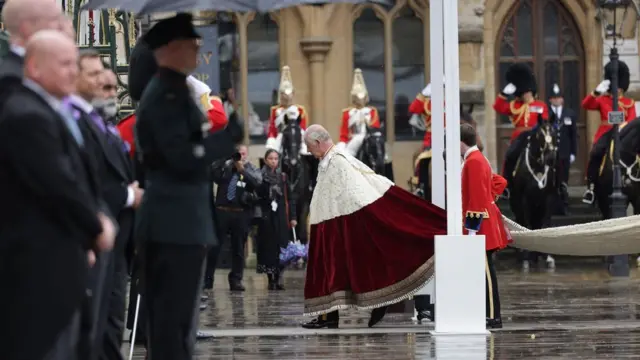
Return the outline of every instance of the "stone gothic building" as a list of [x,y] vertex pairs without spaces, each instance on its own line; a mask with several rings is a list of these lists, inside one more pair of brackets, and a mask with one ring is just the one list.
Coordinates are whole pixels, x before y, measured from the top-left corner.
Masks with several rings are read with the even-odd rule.
[[[247,141],[251,143],[251,155],[256,158],[264,155],[265,124],[276,95],[282,65],[290,66],[296,93],[296,101],[308,109],[311,122],[325,125],[336,137],[339,131],[341,110],[349,105],[353,68],[362,69],[373,107],[377,107],[385,127],[397,182],[403,186],[412,172],[412,155],[420,145],[422,134],[409,127],[408,105],[429,81],[429,0],[394,0],[393,6],[338,4],[294,7],[268,14],[198,13],[198,25],[217,25],[218,64],[208,64],[217,68],[220,90],[233,87],[240,102],[243,116],[247,122]],[[579,111],[579,152],[572,178],[573,183],[581,182],[592,137],[598,125],[598,115],[580,110],[580,100],[601,81],[611,41],[604,37],[602,16],[594,0],[459,0],[460,33],[459,36],[461,100],[464,105],[474,105],[472,115],[479,124],[479,130],[485,142],[485,153],[496,169],[502,161],[511,127],[507,119],[497,116],[491,107],[496,95],[504,85],[503,74],[510,63],[523,62],[531,65],[537,77],[540,99],[546,99],[553,83],[559,83],[565,95],[567,106]],[[83,11],[76,16],[80,44],[88,46],[92,35],[94,44],[116,43],[116,48],[109,51],[125,85],[127,56],[136,34],[133,16],[109,11],[88,13]],[[632,74],[630,96],[640,100],[640,64],[638,58],[639,39],[637,27],[637,6],[632,6],[624,16],[623,40],[620,46],[621,59],[629,65]],[[73,0],[58,0],[67,12],[75,6]],[[122,101],[129,102],[124,92]]]

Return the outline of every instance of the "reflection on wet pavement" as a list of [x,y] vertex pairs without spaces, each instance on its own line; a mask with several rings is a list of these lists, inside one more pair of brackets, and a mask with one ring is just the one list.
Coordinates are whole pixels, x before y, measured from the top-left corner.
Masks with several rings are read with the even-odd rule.
[[[368,313],[349,312],[341,315],[341,330],[306,331],[297,325],[306,319],[301,316],[304,279],[304,272],[292,270],[286,274],[286,291],[267,291],[267,279],[247,271],[244,282],[247,291],[243,293],[231,293],[226,286],[226,271],[218,271],[213,299],[209,300],[209,308],[201,313],[201,327],[216,336],[213,340],[198,343],[198,359],[459,359],[463,360],[486,359],[614,359],[637,358],[640,354],[639,288],[640,275],[634,268],[630,278],[612,279],[598,262],[590,262],[563,266],[559,260],[555,273],[533,269],[528,273],[512,270],[500,270],[499,279],[505,328],[487,337],[433,337],[427,332],[433,328],[432,324],[424,326],[414,324],[407,314],[389,314],[378,328],[367,329]],[[144,359],[144,349],[138,348],[134,359]]]

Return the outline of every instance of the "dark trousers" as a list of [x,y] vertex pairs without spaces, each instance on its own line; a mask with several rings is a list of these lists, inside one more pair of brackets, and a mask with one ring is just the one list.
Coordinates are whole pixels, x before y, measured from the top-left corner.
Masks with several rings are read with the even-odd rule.
[[80,325],[81,329],[78,354],[83,359],[96,359],[101,347],[101,334],[104,330],[108,313],[107,308],[107,301],[111,288],[112,281],[110,274],[113,269],[112,256],[113,252],[106,252],[99,254],[96,263],[90,271],[89,283],[81,314],[81,320]]
[[126,262],[124,254],[119,254],[113,253],[112,266],[110,273],[110,290],[104,294],[105,302],[104,311],[106,314],[100,318],[99,323],[97,343],[98,359],[103,360],[119,360],[124,358],[121,352],[125,318],[126,285],[127,273]]
[[248,230],[250,218],[249,214],[245,211],[227,211],[218,209],[217,214],[217,221],[219,245],[210,248],[207,257],[207,262],[205,274],[205,288],[210,290],[213,286],[213,280],[220,252],[224,243],[228,237],[231,243],[231,271],[228,277],[230,284],[236,284],[242,282],[245,263],[245,244],[248,234]]
[[85,359],[78,355],[78,347],[80,328],[80,312],[78,312],[73,315],[69,324],[59,335],[57,340],[52,348],[44,358],[44,360],[83,360]]
[[500,302],[497,278],[495,268],[493,262],[492,255],[494,252],[494,250],[486,251],[486,317],[490,319],[497,319],[501,318]]
[[594,144],[590,153],[588,166],[587,171],[587,180],[588,184],[593,184],[596,182],[599,175],[599,170],[603,160],[604,156],[606,156],[608,150],[612,139],[612,131],[609,131],[601,136],[595,144]]
[[147,324],[148,360],[192,360],[195,346],[197,327],[198,311],[206,251],[206,247],[202,245],[181,245],[150,242],[145,245],[144,276],[143,286],[144,290],[142,299],[146,305],[148,319]]
[[503,177],[507,180],[510,186],[513,178],[513,172],[517,163],[518,159],[520,155],[524,149],[527,143],[527,138],[530,132],[531,131],[524,131],[518,135],[518,136],[509,146],[506,152],[505,157],[503,171]]
[[558,161],[558,167],[559,193],[559,201],[557,204],[559,212],[563,214],[566,213],[569,206],[569,202],[568,185],[570,170],[570,164],[571,166],[570,158],[561,157]]

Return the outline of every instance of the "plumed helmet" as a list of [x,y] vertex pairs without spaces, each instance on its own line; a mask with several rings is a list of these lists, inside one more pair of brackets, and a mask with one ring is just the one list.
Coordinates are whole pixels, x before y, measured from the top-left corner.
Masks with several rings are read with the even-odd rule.
[[132,50],[130,57],[128,79],[129,93],[133,101],[140,101],[143,91],[157,71],[158,67],[153,52],[141,37]]
[[514,95],[518,97],[522,95],[527,92],[531,91],[535,95],[537,92],[537,86],[535,77],[530,67],[524,64],[517,63],[509,67],[506,74],[506,79],[507,83],[513,84],[516,88]]
[[[630,85],[630,71],[626,63],[622,61],[618,61],[618,84],[619,88],[626,92]],[[604,72],[604,76],[605,80],[611,81],[613,73],[613,67],[611,61],[605,65]]]

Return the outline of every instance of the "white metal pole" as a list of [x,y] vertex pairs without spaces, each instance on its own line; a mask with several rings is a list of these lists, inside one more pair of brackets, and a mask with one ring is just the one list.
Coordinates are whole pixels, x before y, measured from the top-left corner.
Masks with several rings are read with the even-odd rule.
[[[446,147],[446,188],[447,236],[435,236],[435,273],[438,279],[435,283],[436,305],[434,334],[486,334],[485,315],[485,245],[484,236],[464,236],[462,230],[463,226],[462,209],[460,135],[458,23],[458,1],[448,0],[430,0],[431,10],[437,2],[443,8],[442,22],[443,26],[444,47],[443,51],[445,79]],[[460,271],[460,264],[464,264],[464,271]]]
[[446,167],[447,171],[446,182],[447,217],[448,221],[448,235],[462,235],[462,226],[461,171],[460,136],[459,81],[458,17],[458,1],[447,0],[442,2],[443,6],[444,57],[447,61],[444,64],[446,83],[445,91],[446,132]]
[[444,107],[444,81],[443,77],[444,71],[444,62],[443,5],[442,1],[436,0],[430,2],[430,66],[431,92],[431,110],[432,160],[431,195],[432,203],[440,208],[445,209],[445,161],[442,155],[444,151],[445,141],[445,128],[443,118],[445,114]]

